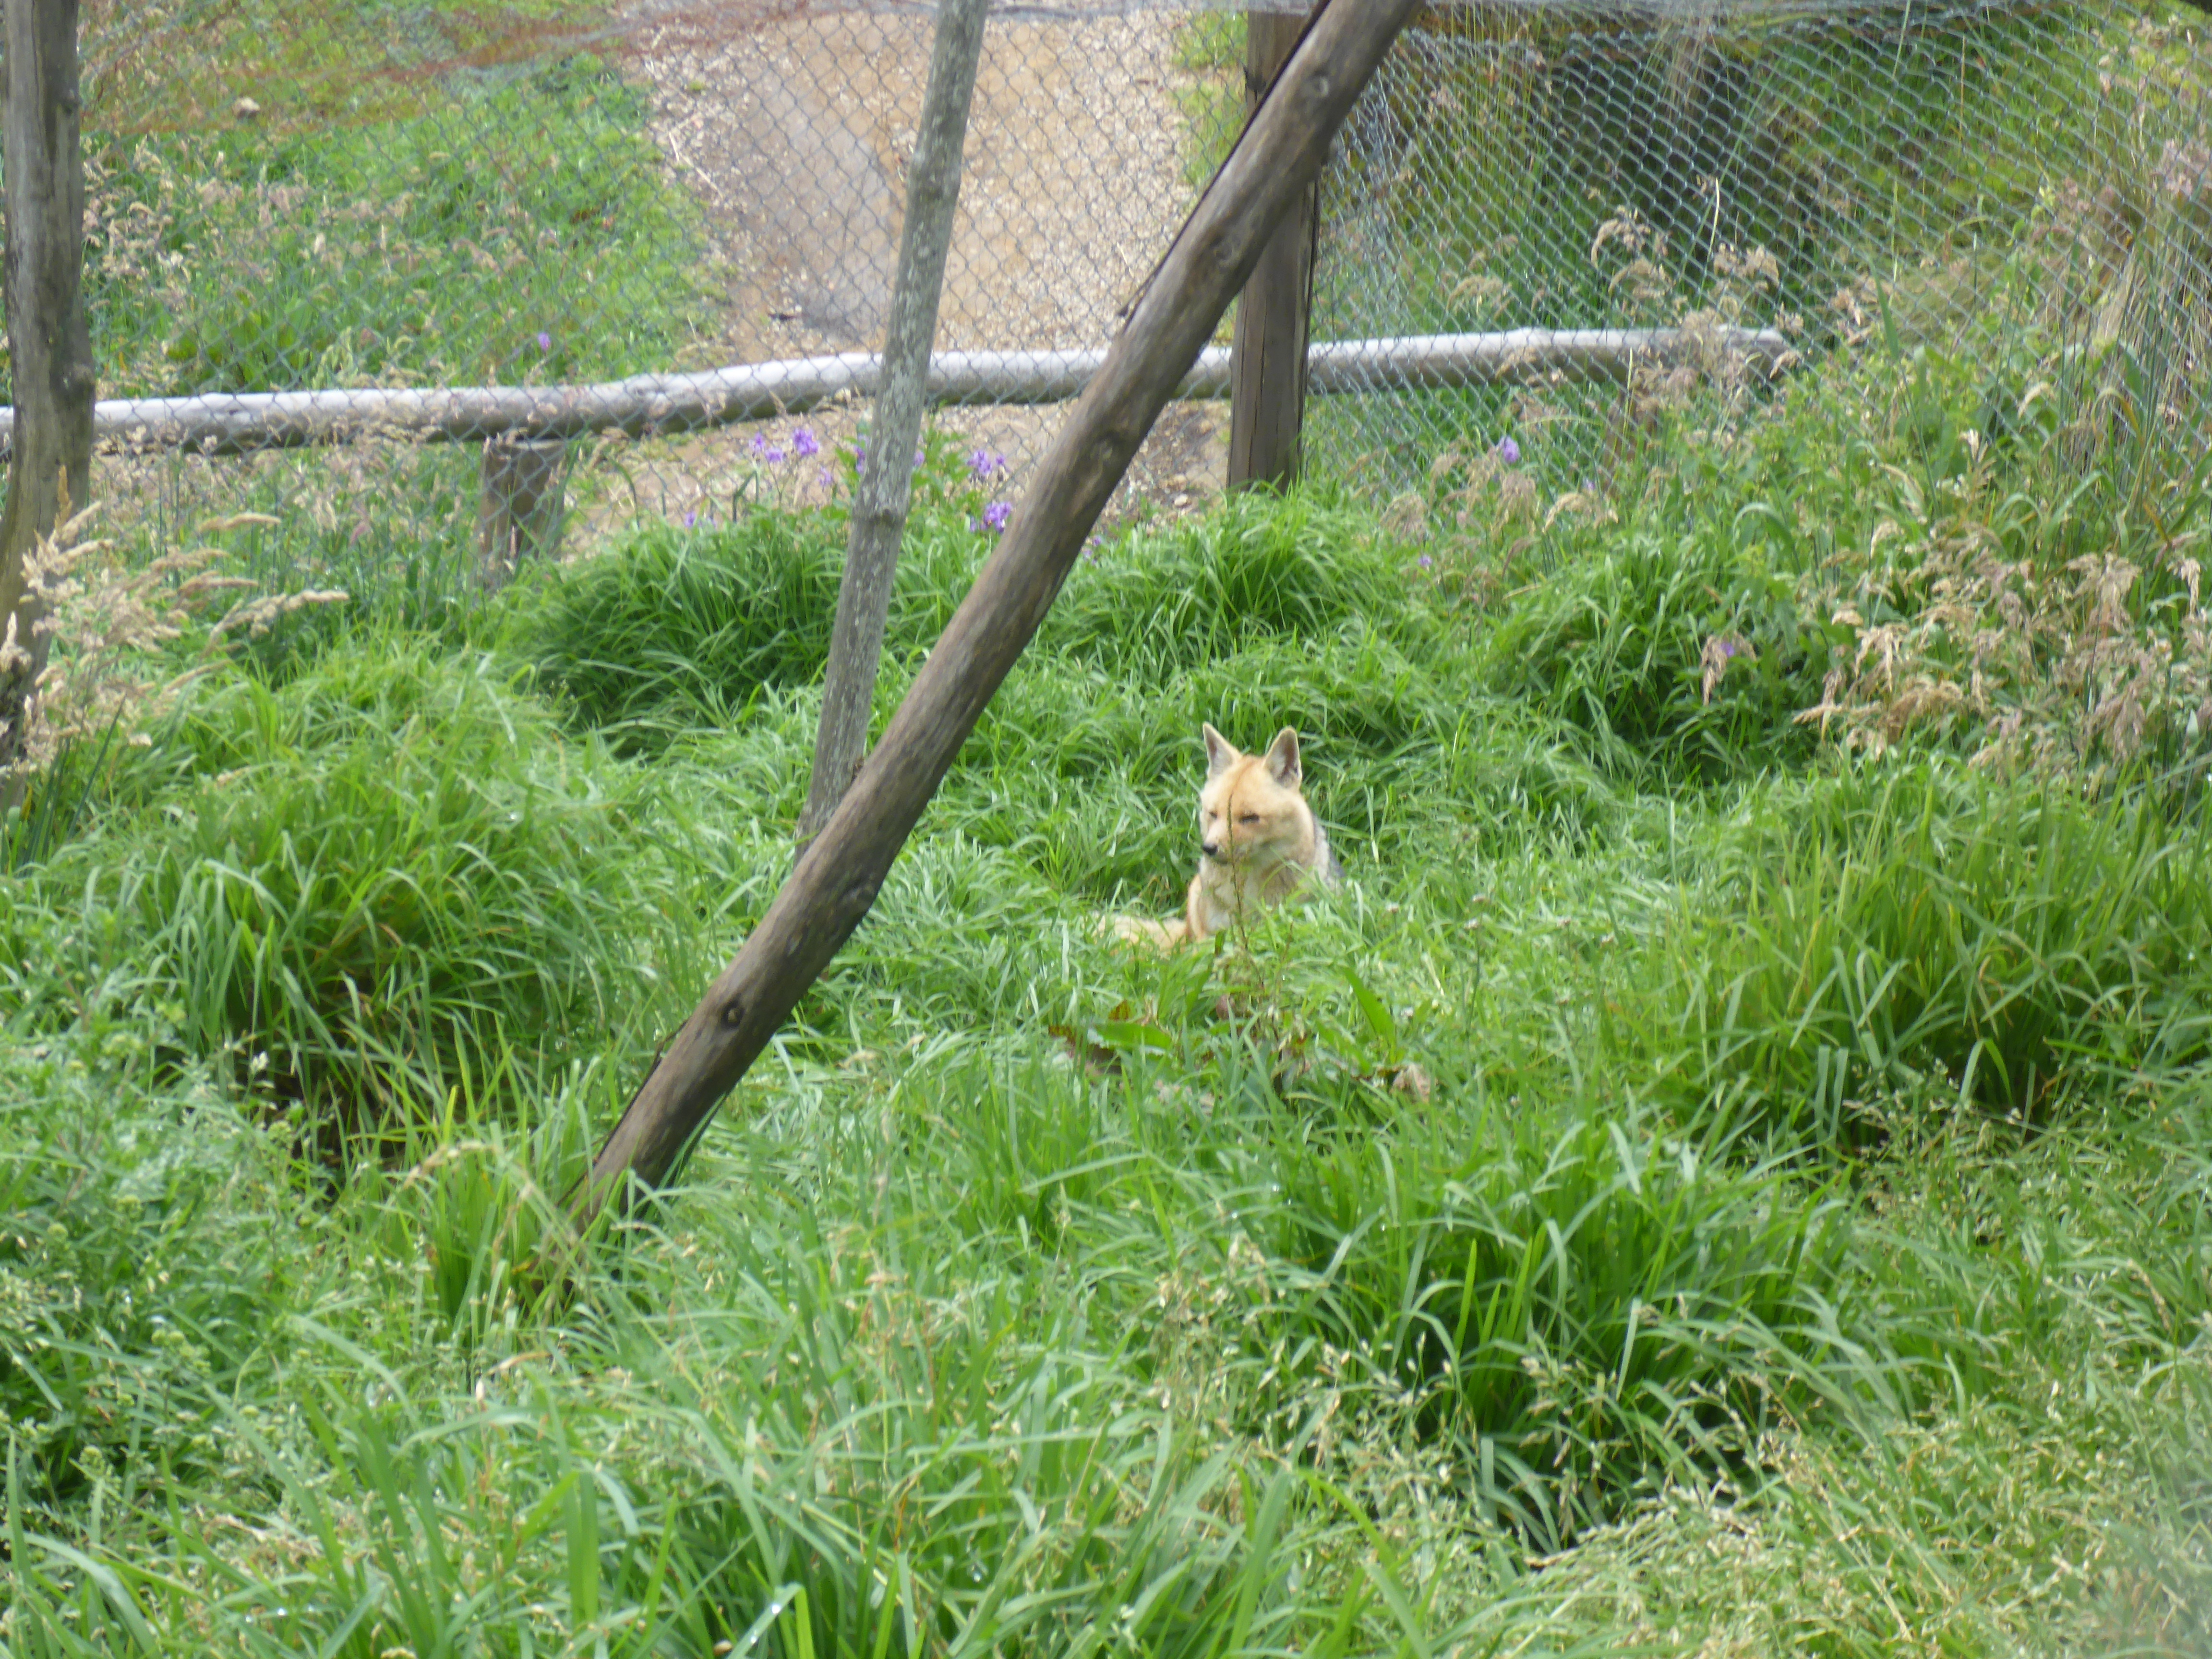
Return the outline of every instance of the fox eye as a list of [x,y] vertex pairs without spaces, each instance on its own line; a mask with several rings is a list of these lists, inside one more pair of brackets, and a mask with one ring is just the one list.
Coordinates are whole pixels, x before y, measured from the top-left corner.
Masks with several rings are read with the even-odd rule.
[[1240,822],[1247,825],[1256,824],[1261,821],[1260,815],[1255,812],[1249,812],[1241,816]]

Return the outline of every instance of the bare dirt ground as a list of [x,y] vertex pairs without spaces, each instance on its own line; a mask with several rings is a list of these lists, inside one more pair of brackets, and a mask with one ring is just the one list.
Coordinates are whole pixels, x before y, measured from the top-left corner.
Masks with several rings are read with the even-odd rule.
[[[766,20],[732,10],[650,9],[631,22],[629,67],[653,87],[652,130],[675,180],[701,204],[726,303],[718,331],[687,353],[686,368],[880,348],[895,270],[907,164],[915,139],[931,50],[931,17],[908,12],[830,10]],[[1194,198],[1182,157],[1174,12],[1153,10],[1075,20],[994,20],[989,26],[968,131],[959,211],[940,310],[938,348],[1060,349],[1104,344]],[[849,441],[866,409],[850,404],[796,419],[635,446],[619,471],[588,468],[578,481],[586,524],[716,510],[763,481],[755,438],[787,453],[792,428],[804,424],[824,444]],[[1133,468],[1117,510],[1175,509],[1218,489],[1225,464],[1226,405],[1171,405]],[[939,410],[937,425],[1012,461],[1013,492],[1058,428],[1063,407]],[[816,494],[818,473],[794,470],[774,481],[787,497]]]

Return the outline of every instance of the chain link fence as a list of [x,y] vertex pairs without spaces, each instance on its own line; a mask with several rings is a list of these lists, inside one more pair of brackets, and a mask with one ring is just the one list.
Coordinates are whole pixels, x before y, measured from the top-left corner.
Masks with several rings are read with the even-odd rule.
[[[823,500],[866,415],[930,46],[926,7],[797,3],[457,6],[396,13],[350,0],[90,0],[86,20],[88,296],[102,399],[102,476],[110,532],[168,544],[211,514],[259,511],[330,565],[550,534],[586,551],[641,523],[714,520],[760,499]],[[1600,489],[1661,410],[1704,410],[1717,430],[1755,413],[1809,364],[1867,349],[1929,353],[1987,383],[1993,422],[2033,395],[2137,433],[2148,462],[2200,447],[2212,189],[2200,56],[2185,29],[2117,0],[1529,0],[1436,8],[1404,37],[1340,140],[1322,187],[1308,468],[1383,495],[1418,484],[1446,452],[1513,471],[1534,501]],[[938,345],[965,378],[939,428],[1020,470],[1041,453],[1082,364],[1060,355],[1101,349],[1242,121],[1242,13],[1079,4],[1003,9],[987,38]],[[1228,420],[1218,365],[1155,431],[1123,499],[1182,505],[1220,484]]]
[[1418,480],[1442,449],[1486,435],[1534,475],[1540,498],[1599,489],[1660,410],[1697,407],[1723,428],[1770,392],[1766,363],[1718,346],[1734,328],[1778,331],[1800,366],[1874,349],[1983,381],[1988,422],[2001,425],[2039,385],[2068,419],[2120,421],[2172,460],[2201,446],[2212,194],[2203,57],[2190,28],[2098,0],[1650,0],[1642,4],[1473,5],[1437,11],[1402,41],[1355,114],[1326,177],[1314,331],[1323,340],[1493,330],[1679,330],[1680,348],[1577,377],[1528,353],[1518,372],[1452,394],[1409,390],[1388,367],[1358,380],[1359,395],[1324,398],[1309,418],[1309,451],[1325,471],[1402,484]]
[[[567,5],[524,24],[500,8],[416,13],[395,33],[383,9],[190,0],[171,6],[93,7],[87,32],[89,300],[102,399],[136,401],[103,418],[110,514],[169,540],[211,512],[249,504],[331,543],[392,547],[496,533],[564,505],[566,546],[587,549],[641,521],[712,521],[767,495],[797,503],[827,497],[867,410],[870,374],[850,358],[880,349],[933,22],[927,9],[645,5],[625,12]],[[1186,141],[1176,20],[1166,13],[1089,17],[1013,14],[990,27],[939,337],[943,350],[1025,354],[1099,347],[1188,208],[1200,175]],[[1012,401],[1001,360],[941,426],[973,447],[1024,464],[1040,453],[1058,416],[1051,404]],[[1201,406],[1164,422],[1140,471],[1143,487],[1170,499],[1192,491],[1220,416]],[[505,442],[478,456],[465,441],[548,427],[562,443],[552,459]],[[1066,395],[1066,367],[1047,360],[1028,397]],[[325,448],[230,457],[272,441]],[[1036,380],[1040,365],[1018,356],[1011,373]]]

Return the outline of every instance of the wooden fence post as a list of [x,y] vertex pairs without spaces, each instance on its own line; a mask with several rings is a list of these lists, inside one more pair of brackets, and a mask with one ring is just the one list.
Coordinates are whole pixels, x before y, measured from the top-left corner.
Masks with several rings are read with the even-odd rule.
[[502,434],[486,440],[483,447],[478,528],[478,576],[486,592],[497,592],[510,581],[525,559],[549,560],[557,556],[564,514],[567,447],[562,441],[518,439]]
[[[1231,490],[1262,484],[1282,489],[1295,480],[1301,468],[1303,416],[1307,395],[1311,284],[1318,225],[1318,183],[1309,186],[1275,230],[1239,298],[1231,349],[1231,433],[1226,483]],[[1247,15],[1246,110],[1254,111],[1307,26],[1303,14],[1254,10]]]
[[0,808],[11,808],[21,799],[27,780],[15,768],[28,735],[33,700],[46,653],[45,598],[31,585],[26,559],[40,538],[53,532],[64,502],[72,514],[91,505],[90,468],[95,383],[82,285],[84,194],[81,153],[81,88],[77,53],[78,0],[5,0],[4,153],[6,204],[5,301],[15,413],[6,504],[0,519]]
[[944,276],[961,183],[965,134],[980,62],[988,0],[939,0],[932,63],[908,181],[907,205],[883,359],[882,382],[848,528],[848,545],[825,672],[823,701],[808,794],[796,827],[802,845],[821,830],[864,757],[896,568],[911,497],[912,458],[920,433]]

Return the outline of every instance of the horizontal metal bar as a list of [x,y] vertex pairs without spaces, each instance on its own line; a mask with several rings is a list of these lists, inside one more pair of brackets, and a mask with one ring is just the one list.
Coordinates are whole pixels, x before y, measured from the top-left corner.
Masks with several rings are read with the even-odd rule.
[[[878,354],[850,353],[570,386],[327,390],[99,401],[94,410],[95,442],[134,452],[183,451],[216,454],[351,441],[376,434],[428,441],[469,441],[496,437],[558,439],[616,431],[642,438],[799,414],[836,400],[873,397],[881,374]],[[1789,342],[1773,331],[1519,330],[1314,343],[1309,349],[1310,391],[1324,396],[1435,390],[1522,379],[1620,380],[1637,359],[1671,361],[1694,351],[1735,354],[1770,374],[1796,361]],[[957,351],[932,357],[929,400],[939,405],[1024,404],[1069,401],[1079,395],[1107,356],[1101,349],[1048,351]],[[1231,369],[1228,347],[1205,349],[1177,388],[1179,398],[1218,398],[1227,394]],[[0,410],[0,456],[10,447],[14,411]]]

